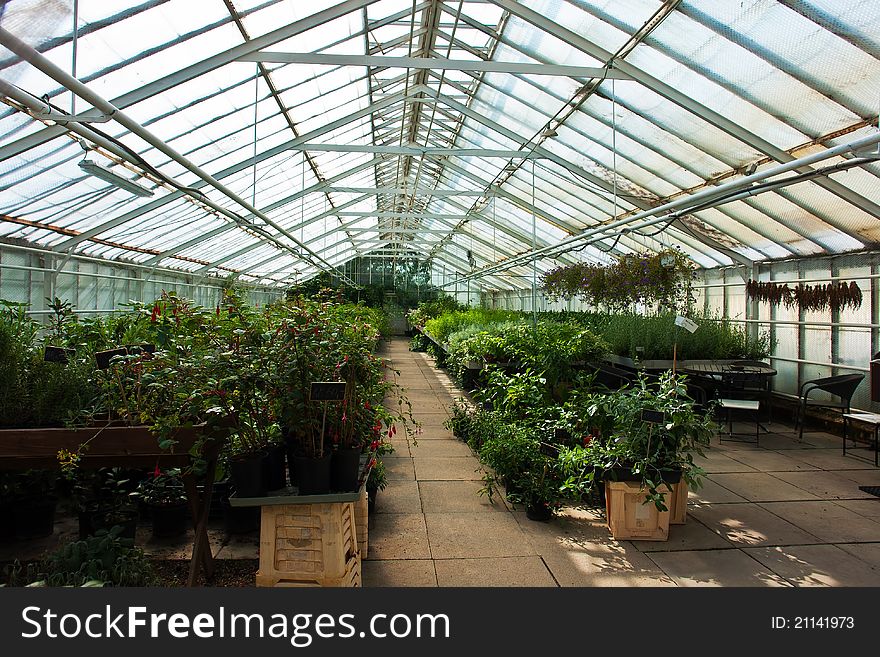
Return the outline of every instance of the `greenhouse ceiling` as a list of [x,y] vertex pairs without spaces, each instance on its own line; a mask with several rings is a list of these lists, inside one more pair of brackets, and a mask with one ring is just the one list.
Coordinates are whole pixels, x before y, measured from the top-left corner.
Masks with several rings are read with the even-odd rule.
[[880,198],[877,118],[880,95],[880,8],[875,0],[526,0],[310,0],[0,0],[0,237],[0,243],[31,244],[64,259],[78,254],[279,286],[302,280],[358,257],[430,259],[434,273],[493,289],[525,288],[534,272],[577,260],[608,262],[614,255],[678,247],[703,268],[862,250],[880,243]]

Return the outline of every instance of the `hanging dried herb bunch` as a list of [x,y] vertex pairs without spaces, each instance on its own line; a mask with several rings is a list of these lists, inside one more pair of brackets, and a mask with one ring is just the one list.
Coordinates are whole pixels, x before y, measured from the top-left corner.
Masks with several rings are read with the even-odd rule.
[[806,285],[802,283],[794,287],[790,287],[787,283],[762,282],[749,280],[746,286],[747,297],[777,305],[781,304],[788,308],[795,307],[807,311],[822,311],[826,310],[837,311],[848,308],[856,309],[860,307],[862,302],[862,292],[856,282],[846,282],[842,281],[823,285]]

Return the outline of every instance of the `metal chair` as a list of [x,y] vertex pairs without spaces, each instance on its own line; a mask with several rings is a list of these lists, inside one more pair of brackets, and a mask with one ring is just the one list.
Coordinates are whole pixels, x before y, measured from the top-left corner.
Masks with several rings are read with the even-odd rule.
[[[798,440],[802,440],[803,428],[807,406],[816,407],[831,408],[840,410],[841,414],[850,412],[851,399],[861,382],[865,377],[864,373],[854,374],[842,375],[820,378],[808,381],[802,384],[799,391],[800,404],[797,418],[798,434]],[[817,390],[822,391],[839,398],[839,400],[809,399],[809,394]]]
[[[770,377],[764,373],[754,372],[744,373],[735,371],[728,374],[722,374],[722,389],[725,396],[737,399],[756,400],[761,402],[762,407],[767,410],[767,421],[772,423],[773,412],[772,397],[770,386]],[[768,368],[767,363],[757,360],[737,360],[728,364],[732,368]]]

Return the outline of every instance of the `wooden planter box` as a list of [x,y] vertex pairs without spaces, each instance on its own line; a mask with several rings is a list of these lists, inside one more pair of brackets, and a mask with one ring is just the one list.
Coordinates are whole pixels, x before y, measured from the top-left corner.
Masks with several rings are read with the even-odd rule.
[[[670,514],[669,510],[661,513],[653,503],[645,504],[646,493],[638,483],[622,481],[606,481],[606,513],[608,524],[614,538],[622,540],[643,540],[668,541]],[[669,496],[672,492],[665,486],[659,490]]]
[[332,502],[311,504],[263,505],[261,509],[260,562],[255,583],[259,587],[361,587],[361,554],[358,548],[354,502]]
[[354,503],[355,519],[355,525],[358,548],[362,558],[366,558],[368,553],[369,507],[369,501],[366,489],[362,487],[358,501]]
[[682,525],[686,523],[687,514],[688,488],[687,482],[682,479],[679,483],[672,484],[672,491],[671,498],[667,497],[667,505],[670,511],[670,524],[675,525]]

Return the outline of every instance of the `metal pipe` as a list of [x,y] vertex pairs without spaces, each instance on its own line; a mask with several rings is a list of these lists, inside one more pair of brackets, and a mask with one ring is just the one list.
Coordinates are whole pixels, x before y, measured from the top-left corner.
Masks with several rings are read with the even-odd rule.
[[602,239],[602,234],[611,230],[631,224],[643,219],[650,219],[634,227],[642,228],[668,220],[666,216],[657,218],[656,215],[688,206],[733,192],[743,191],[753,183],[819,162],[832,157],[857,151],[880,142],[880,133],[876,133],[838,146],[757,172],[753,174],[664,204],[586,231],[562,240],[556,244],[511,258],[500,265],[486,267],[481,271],[468,276],[480,277],[502,268],[508,268],[527,261],[531,258],[552,252],[562,247],[582,241],[597,235]]

